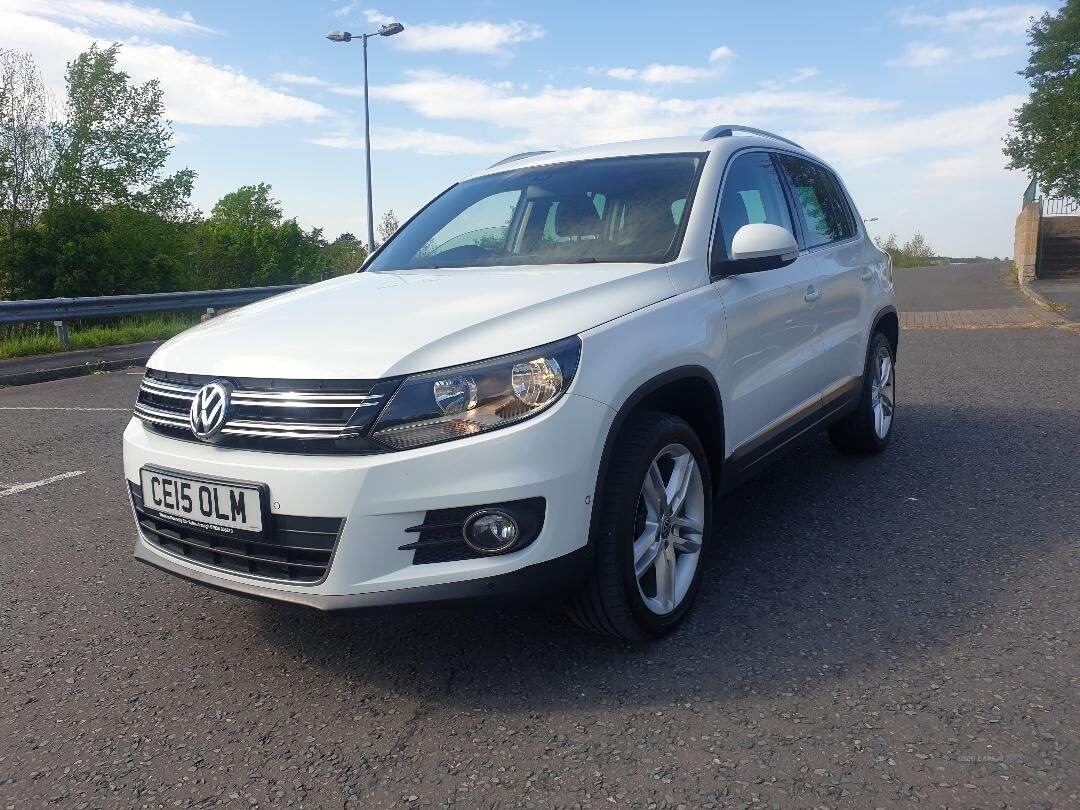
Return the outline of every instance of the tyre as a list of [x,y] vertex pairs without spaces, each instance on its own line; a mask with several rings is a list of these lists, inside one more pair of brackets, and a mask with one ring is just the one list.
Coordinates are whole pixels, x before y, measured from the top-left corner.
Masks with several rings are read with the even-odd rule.
[[632,415],[620,432],[604,479],[598,486],[599,505],[597,523],[593,528],[595,567],[587,584],[566,608],[571,618],[583,628],[623,640],[645,640],[665,636],[685,618],[699,590],[712,522],[712,484],[707,459],[698,436],[684,420],[668,414],[648,412]]
[[870,454],[882,452],[888,443],[895,420],[895,355],[891,344],[886,336],[880,332],[875,332],[869,344],[857,409],[829,429],[829,435],[834,446],[842,452],[856,454]]

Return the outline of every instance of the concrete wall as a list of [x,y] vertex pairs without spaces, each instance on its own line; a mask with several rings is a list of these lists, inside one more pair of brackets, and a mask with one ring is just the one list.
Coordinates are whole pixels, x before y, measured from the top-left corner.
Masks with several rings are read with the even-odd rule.
[[1016,218],[1014,237],[1014,259],[1021,279],[1029,280],[1034,279],[1037,254],[1040,219],[1040,201],[1033,201],[1026,206]]

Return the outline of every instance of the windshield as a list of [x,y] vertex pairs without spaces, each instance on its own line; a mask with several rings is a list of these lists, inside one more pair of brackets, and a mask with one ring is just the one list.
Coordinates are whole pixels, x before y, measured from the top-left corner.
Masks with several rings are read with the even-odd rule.
[[667,262],[676,256],[705,154],[671,154],[601,159],[509,171],[470,180],[452,187],[410,220],[372,260],[366,269],[371,271],[599,262]]

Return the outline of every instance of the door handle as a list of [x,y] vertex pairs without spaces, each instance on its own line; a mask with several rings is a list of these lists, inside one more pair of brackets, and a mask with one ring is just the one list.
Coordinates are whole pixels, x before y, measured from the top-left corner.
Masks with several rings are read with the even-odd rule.
[[861,275],[860,277],[862,281],[871,281],[874,275],[873,269],[866,269]]
[[821,296],[821,292],[811,285],[807,290],[804,296],[804,300],[809,303],[816,302]]

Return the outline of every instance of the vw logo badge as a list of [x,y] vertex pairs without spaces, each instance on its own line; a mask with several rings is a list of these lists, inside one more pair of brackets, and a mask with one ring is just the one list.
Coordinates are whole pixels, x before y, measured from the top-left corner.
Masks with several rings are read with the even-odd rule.
[[227,419],[230,401],[231,387],[228,383],[215,381],[204,386],[197,392],[191,404],[189,415],[190,430],[196,437],[205,441],[210,441],[221,431]]

